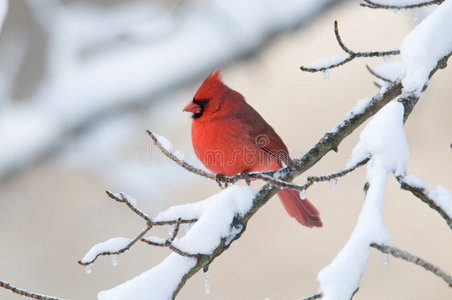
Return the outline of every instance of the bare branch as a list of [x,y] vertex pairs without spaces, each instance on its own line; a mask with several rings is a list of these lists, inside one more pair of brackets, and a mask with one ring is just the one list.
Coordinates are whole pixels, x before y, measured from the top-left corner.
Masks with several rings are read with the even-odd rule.
[[446,222],[450,229],[452,229],[452,216],[449,216],[441,207],[437,205],[433,199],[427,194],[429,194],[429,190],[425,188],[421,187],[414,186],[405,180],[407,178],[404,176],[398,176],[397,179],[401,185],[401,188],[405,190],[409,191],[418,198],[424,202],[429,205],[429,207],[438,212],[443,218]]
[[134,212],[148,223],[152,225],[153,222],[149,216],[136,207],[123,193],[115,194],[117,193],[113,193],[107,189],[106,193],[110,198],[114,200],[119,202],[124,203]]
[[61,298],[50,296],[40,294],[22,289],[12,285],[10,283],[0,280],[0,287],[7,289],[16,294],[26,297],[43,300],[63,300],[65,299]]
[[424,7],[434,5],[440,5],[445,0],[438,0],[426,1],[418,3],[411,4],[405,5],[392,5],[382,4],[374,1],[368,0],[362,0],[364,1],[360,4],[363,8],[364,7],[375,9],[400,9],[398,10],[407,9],[411,9]]
[[452,276],[447,273],[436,266],[423,259],[408,252],[389,245],[380,245],[373,242],[370,246],[384,253],[389,254],[395,257],[400,258],[409,262],[411,262],[422,267],[426,270],[431,272],[441,278],[452,288]]
[[343,42],[338,29],[338,23],[336,20],[334,23],[334,31],[337,42],[344,52],[349,55],[341,61],[322,67],[311,67],[301,66],[300,68],[302,71],[315,73],[316,72],[320,72],[328,70],[339,67],[357,58],[368,57],[383,57],[395,55],[399,55],[401,51],[397,50],[381,51],[361,52],[363,51],[356,52],[348,48]]

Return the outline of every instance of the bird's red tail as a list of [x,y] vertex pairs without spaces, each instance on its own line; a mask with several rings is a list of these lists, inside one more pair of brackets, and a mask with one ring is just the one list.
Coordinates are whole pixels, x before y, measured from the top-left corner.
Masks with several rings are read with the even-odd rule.
[[285,208],[290,216],[295,218],[299,223],[308,227],[322,227],[322,222],[319,216],[319,212],[310,201],[306,199],[302,200],[300,196],[298,191],[284,189],[277,193],[282,202]]

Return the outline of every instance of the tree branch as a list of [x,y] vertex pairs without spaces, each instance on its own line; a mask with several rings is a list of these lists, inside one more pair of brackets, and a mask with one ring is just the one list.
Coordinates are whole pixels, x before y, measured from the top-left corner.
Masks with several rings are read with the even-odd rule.
[[334,31],[337,42],[344,52],[349,55],[342,60],[322,67],[311,67],[301,66],[300,69],[306,72],[313,72],[311,73],[326,71],[335,68],[339,67],[357,58],[366,57],[382,57],[396,55],[400,54],[399,50],[380,51],[362,52],[363,51],[356,52],[348,48],[343,42],[338,29],[338,23],[336,20],[334,23]]
[[411,262],[422,267],[426,270],[431,272],[441,278],[452,288],[452,276],[447,273],[436,266],[423,259],[408,252],[389,245],[380,245],[373,242],[370,246],[384,253],[389,254],[395,257],[400,258],[409,262]]
[[402,189],[409,191],[415,196],[421,200],[425,203],[431,208],[440,214],[446,222],[450,229],[452,229],[452,217],[447,214],[429,195],[429,190],[423,187],[415,186],[406,181],[406,176],[398,176],[397,179],[400,184]]
[[24,289],[19,288],[10,284],[10,283],[0,280],[0,287],[7,289],[16,294],[26,297],[42,300],[63,300],[65,299],[61,298],[50,296],[40,294],[33,292],[28,291]]
[[362,0],[364,2],[360,3],[360,6],[375,9],[411,9],[429,6],[434,5],[438,5],[444,2],[444,0],[435,0],[422,2],[413,4],[405,5],[394,5],[380,4],[380,3],[369,0]]

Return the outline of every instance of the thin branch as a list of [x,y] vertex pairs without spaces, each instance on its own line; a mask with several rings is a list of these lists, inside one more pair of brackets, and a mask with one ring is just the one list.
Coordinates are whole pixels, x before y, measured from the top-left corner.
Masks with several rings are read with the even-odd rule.
[[392,83],[393,81],[380,75],[381,74],[377,74],[370,66],[366,64],[366,68],[369,72],[370,73],[374,76],[383,81],[387,83]]
[[152,225],[153,225],[153,222],[150,217],[139,209],[133,204],[130,201],[123,193],[116,194],[108,190],[106,190],[106,194],[112,199],[119,202],[124,203],[135,213],[142,218],[148,223]]
[[409,9],[419,8],[434,5],[439,5],[445,1],[443,0],[438,0],[426,1],[418,3],[405,5],[391,5],[383,4],[369,0],[363,0],[363,1],[360,5],[360,6],[374,9],[394,9],[398,10]]
[[400,258],[409,262],[411,262],[422,267],[426,270],[431,272],[441,278],[452,288],[452,276],[442,270],[438,267],[423,259],[408,252],[389,245],[380,245],[373,242],[370,246],[384,253],[389,254],[395,257]]
[[0,287],[7,289],[16,294],[26,297],[43,300],[65,300],[62,298],[44,295],[33,292],[27,291],[27,290],[16,287],[7,282],[0,280]]
[[413,186],[405,180],[405,176],[400,176],[396,178],[398,180],[400,184],[402,189],[409,191],[418,198],[427,204],[431,208],[439,213],[443,218],[446,222],[450,229],[452,229],[452,216],[449,216],[441,207],[437,205],[433,199],[427,194],[429,194],[429,190],[425,188]]
[[368,57],[382,57],[396,55],[400,54],[400,50],[378,51],[365,52],[361,51],[357,52],[350,49],[345,45],[339,33],[338,27],[338,23],[336,20],[334,23],[334,31],[337,42],[344,52],[348,54],[342,61],[322,67],[315,68],[311,67],[301,66],[300,68],[302,71],[315,73],[316,72],[320,72],[328,70],[339,67],[357,58]]

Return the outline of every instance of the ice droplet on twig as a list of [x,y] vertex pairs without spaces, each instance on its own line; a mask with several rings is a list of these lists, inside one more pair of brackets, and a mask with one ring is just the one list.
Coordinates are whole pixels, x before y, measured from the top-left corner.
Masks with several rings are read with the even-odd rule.
[[92,273],[93,266],[92,262],[91,264],[85,266],[85,273],[88,274]]
[[387,55],[383,56],[384,61],[387,63],[389,63],[391,60],[392,56],[390,55]]
[[382,253],[383,263],[383,264],[387,265],[388,263],[388,254],[386,253]]
[[336,190],[336,186],[338,181],[336,178],[332,178],[334,179],[330,179],[330,181],[329,181],[331,189]]
[[418,21],[419,17],[419,9],[420,8],[416,7],[412,9],[411,10],[412,18],[414,22]]
[[204,272],[204,290],[206,294],[209,294],[210,293],[210,289],[209,280],[208,282],[209,277],[208,272]]
[[395,14],[399,15],[403,12],[404,12],[405,9],[403,8],[395,8],[397,9],[392,9],[392,10]]
[[237,246],[239,245],[239,240],[237,240],[239,239],[235,240],[234,245]]
[[112,255],[110,256],[111,260],[112,266],[116,267],[118,264],[118,255]]
[[300,193],[300,198],[303,200],[307,199],[306,198],[306,190],[301,190]]
[[327,69],[323,71],[324,80],[327,82],[329,81],[330,77],[330,69]]

